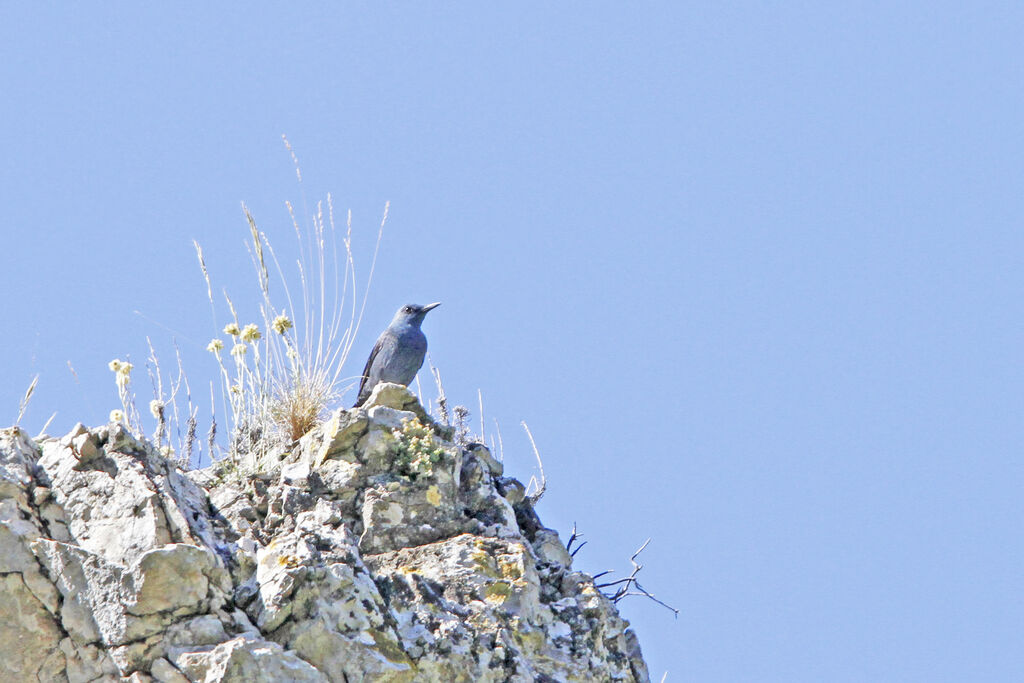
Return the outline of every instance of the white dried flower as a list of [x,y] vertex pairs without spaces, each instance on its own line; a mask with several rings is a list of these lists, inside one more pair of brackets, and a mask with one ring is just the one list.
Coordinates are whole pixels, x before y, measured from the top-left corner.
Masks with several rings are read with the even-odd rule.
[[118,361],[118,363],[115,378],[116,383],[119,388],[124,388],[130,380],[130,374],[133,368],[132,364],[128,362],[122,362]]
[[246,342],[253,342],[261,338],[261,334],[256,324],[247,324],[241,333],[241,339]]
[[294,325],[284,312],[274,319],[272,326],[275,331],[279,334],[282,335]]

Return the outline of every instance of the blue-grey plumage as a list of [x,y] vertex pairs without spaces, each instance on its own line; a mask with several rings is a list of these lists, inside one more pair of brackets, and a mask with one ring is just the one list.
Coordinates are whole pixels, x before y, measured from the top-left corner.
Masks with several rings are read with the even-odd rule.
[[420,327],[426,314],[441,303],[437,302],[424,306],[411,304],[401,307],[386,330],[381,334],[371,352],[363,372],[357,400],[354,407],[359,407],[367,400],[377,384],[383,382],[390,382],[407,386],[415,377],[422,365],[427,349],[427,340]]

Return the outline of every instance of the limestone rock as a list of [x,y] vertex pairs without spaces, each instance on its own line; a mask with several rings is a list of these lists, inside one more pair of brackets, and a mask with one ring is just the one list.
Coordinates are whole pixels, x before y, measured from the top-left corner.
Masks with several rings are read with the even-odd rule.
[[0,642],[10,645],[0,663],[0,681],[271,682],[448,681],[648,681],[636,636],[588,575],[577,571],[556,531],[543,527],[520,482],[504,476],[503,467],[484,445],[453,443],[450,429],[435,424],[405,386],[380,384],[362,408],[338,411],[301,438],[255,460],[248,453],[187,474],[117,424],[90,429],[78,424],[67,436],[34,441],[18,429],[0,430]]
[[0,660],[0,680],[46,680],[41,674],[45,668],[55,675],[52,665],[47,667],[46,656],[59,649],[62,633],[54,616],[36,597],[26,585],[21,575],[17,573],[0,575],[0,595],[4,596],[0,604],[0,642],[5,643],[5,655]]

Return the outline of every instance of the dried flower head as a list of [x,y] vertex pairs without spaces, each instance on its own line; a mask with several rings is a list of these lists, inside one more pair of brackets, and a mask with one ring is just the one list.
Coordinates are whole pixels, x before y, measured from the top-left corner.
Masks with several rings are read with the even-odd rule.
[[248,349],[245,344],[241,343],[236,343],[233,347],[230,354],[239,357],[247,353]]
[[241,339],[246,342],[253,342],[261,338],[261,334],[256,324],[247,324],[241,333]]
[[206,346],[207,350],[213,353],[217,353],[224,348],[224,344],[222,340],[216,338],[211,340],[207,347]]
[[111,423],[117,423],[124,422],[125,418],[123,411],[119,409],[115,409],[110,412],[109,417]]
[[284,312],[275,318],[272,324],[273,329],[279,334],[282,335],[294,325]]
[[223,330],[224,333],[233,336],[237,336],[241,334],[241,331],[237,323],[228,323]]
[[160,420],[163,413],[165,405],[163,401],[156,399],[151,400],[149,405],[150,411],[154,418]]
[[133,368],[132,363],[116,360],[107,365],[115,372],[115,380],[118,387],[123,388],[127,385],[130,380],[130,374]]

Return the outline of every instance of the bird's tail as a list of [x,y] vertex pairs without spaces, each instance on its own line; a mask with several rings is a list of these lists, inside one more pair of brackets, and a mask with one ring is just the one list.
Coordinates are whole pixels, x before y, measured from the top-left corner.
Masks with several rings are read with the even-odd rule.
[[362,406],[366,401],[369,398],[370,392],[363,393],[361,392],[357,398],[356,402],[354,403],[353,408],[358,408]]

